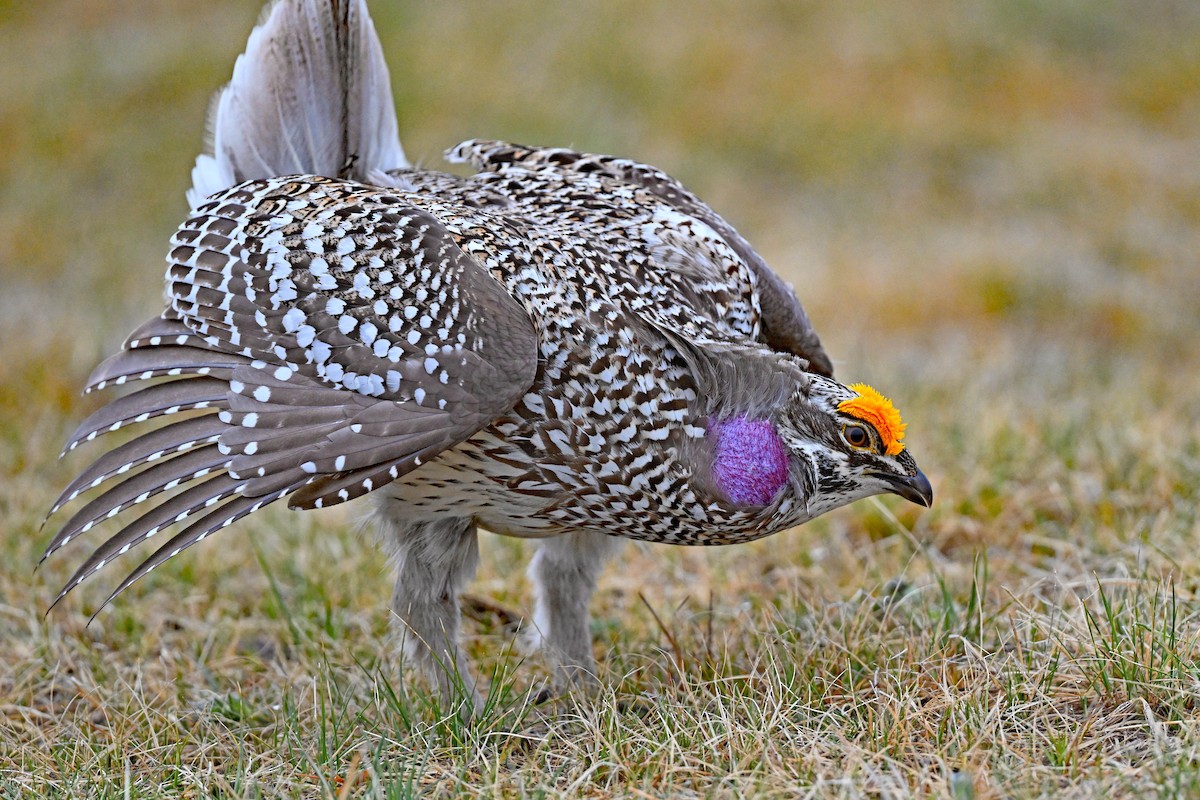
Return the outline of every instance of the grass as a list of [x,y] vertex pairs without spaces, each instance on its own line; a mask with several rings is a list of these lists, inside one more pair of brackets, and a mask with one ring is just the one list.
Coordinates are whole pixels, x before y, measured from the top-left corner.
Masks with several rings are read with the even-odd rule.
[[1200,294],[1200,174],[1193,167],[1200,126],[1200,16],[1190,3],[1061,2],[779,3],[635,3],[375,4],[410,156],[434,166],[442,148],[474,135],[632,155],[668,169],[726,214],[798,289],[845,378],[873,382],[905,411],[912,450],[936,486],[937,505],[926,513],[892,499],[867,501],[761,543],[703,551],[631,545],[606,575],[594,605],[594,638],[607,686],[598,696],[533,706],[544,665],[515,651],[509,618],[528,609],[521,542],[486,536],[466,643],[493,688],[487,713],[472,727],[442,713],[401,673],[388,632],[389,576],[370,537],[359,533],[358,510],[308,515],[268,510],[153,572],[89,626],[86,621],[118,576],[108,571],[45,617],[45,609],[83,552],[76,548],[32,571],[49,532],[39,529],[45,509],[81,461],[55,461],[62,440],[97,400],[77,396],[88,370],[158,305],[165,240],[186,211],[183,196],[209,93],[225,79],[258,12],[257,1],[0,3],[0,142],[0,625],[0,797],[750,796],[1187,797],[1200,793],[1200,522],[1200,381],[1196,302]]

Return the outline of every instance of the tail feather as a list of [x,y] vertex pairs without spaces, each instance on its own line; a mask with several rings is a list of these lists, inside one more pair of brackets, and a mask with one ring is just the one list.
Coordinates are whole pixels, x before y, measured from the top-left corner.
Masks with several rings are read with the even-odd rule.
[[378,179],[385,171],[409,166],[399,140],[387,66],[364,0],[285,0],[270,7],[263,20],[251,34],[244,54],[237,59],[231,82],[216,96],[210,113],[211,153],[198,157],[188,198],[194,208],[206,197],[245,180],[293,174],[313,174],[359,180]]

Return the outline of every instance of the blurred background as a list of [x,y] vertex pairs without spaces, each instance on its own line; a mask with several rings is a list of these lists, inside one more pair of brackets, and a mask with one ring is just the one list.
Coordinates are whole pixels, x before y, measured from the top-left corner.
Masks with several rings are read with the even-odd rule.
[[[655,164],[677,177],[728,218],[797,289],[845,380],[867,380],[894,397],[909,423],[909,446],[936,485],[939,506],[924,516],[898,505],[863,505],[831,517],[787,552],[802,573],[846,532],[852,542],[892,535],[894,518],[953,559],[985,546],[1008,560],[1016,575],[1079,551],[1085,569],[1174,568],[1196,547],[1195,491],[1200,480],[1200,336],[1200,4],[1186,0],[988,0],[904,3],[701,0],[697,2],[377,2],[371,6],[391,69],[404,146],[413,161],[438,168],[442,150],[468,137],[486,137],[623,155]],[[187,212],[184,197],[211,93],[227,79],[261,8],[258,0],[73,0],[27,3],[0,1],[0,478],[12,560],[30,565],[44,537],[34,533],[52,491],[83,461],[55,462],[64,435],[98,400],[77,395],[87,373],[135,324],[158,312],[166,241]],[[862,574],[824,569],[823,576],[854,585]]]

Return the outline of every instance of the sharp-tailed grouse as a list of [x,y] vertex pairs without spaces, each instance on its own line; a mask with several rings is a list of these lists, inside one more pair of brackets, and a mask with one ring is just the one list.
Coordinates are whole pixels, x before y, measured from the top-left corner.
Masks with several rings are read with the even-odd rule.
[[478,170],[468,178],[408,166],[399,141],[385,62],[363,0],[285,0],[270,8],[213,107],[211,153],[198,157],[188,197],[194,209],[172,238],[166,275],[167,310],[135,331],[121,352],[95,370],[88,390],[148,380],[149,386],[114,400],[81,424],[68,449],[129,424],[165,417],[169,422],[101,455],[65,490],[53,510],[106,483],[113,484],[67,520],[45,551],[51,554],[97,524],[163,493],[174,493],[103,542],[62,590],[64,594],[129,549],[171,528],[182,528],[119,585],[113,596],[159,564],[218,530],[278,499],[300,509],[332,505],[371,493],[381,534],[398,567],[393,606],[406,631],[406,649],[448,698],[458,680],[476,691],[458,643],[459,593],[477,566],[477,528],[542,541],[529,571],[537,588],[535,627],[565,681],[594,674],[586,610],[598,573],[621,537],[689,545],[744,542],[778,532],[866,496],[890,492],[929,506],[932,488],[902,443],[904,425],[889,402],[867,386],[840,384],[798,299],[730,225],[671,177],[650,166],[614,157],[472,140],[450,149],[447,158]]

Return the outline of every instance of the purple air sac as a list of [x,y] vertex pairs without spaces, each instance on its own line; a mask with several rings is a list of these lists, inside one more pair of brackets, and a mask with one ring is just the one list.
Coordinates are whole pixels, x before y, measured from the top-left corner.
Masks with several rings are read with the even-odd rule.
[[709,419],[709,434],[714,440],[713,479],[720,490],[734,505],[763,506],[771,503],[788,480],[788,454],[782,439],[769,420],[751,420],[745,417],[735,417],[722,420]]

